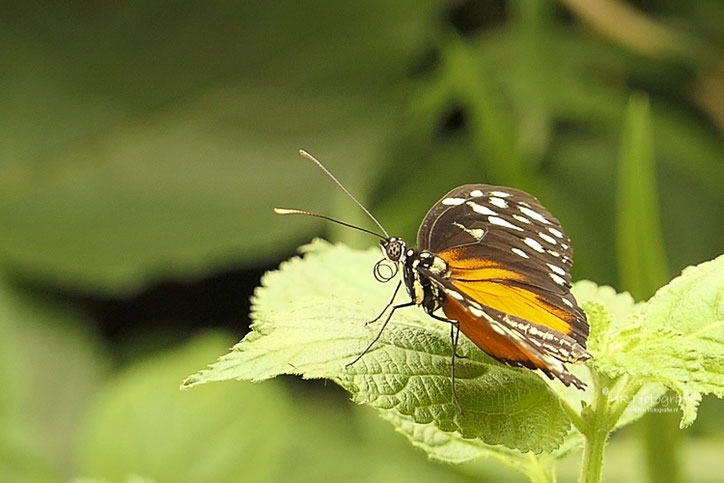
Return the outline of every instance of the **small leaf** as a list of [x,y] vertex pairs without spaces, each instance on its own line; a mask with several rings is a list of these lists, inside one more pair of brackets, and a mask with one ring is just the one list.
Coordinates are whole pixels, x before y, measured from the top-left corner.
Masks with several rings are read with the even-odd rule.
[[660,227],[653,136],[648,98],[641,95],[633,95],[630,100],[623,129],[622,149],[619,172],[617,211],[617,247],[620,277],[623,285],[631,291],[637,299],[643,299],[649,296],[668,279],[666,257]]
[[609,351],[608,342],[622,339],[621,335],[614,335],[627,330],[629,317],[640,308],[641,304],[636,304],[633,298],[628,292],[618,293],[611,286],[599,286],[590,281],[579,281],[574,284],[572,290],[578,302],[586,311],[591,329],[588,341],[588,349],[594,353]]
[[677,401],[683,412],[681,427],[686,427],[695,420],[697,408],[703,394],[712,394],[724,398],[724,298],[724,255],[716,259],[684,270],[682,274],[660,289],[640,310],[627,319],[625,329],[609,334],[610,340],[604,353],[596,354],[595,365],[610,375],[628,374],[646,382],[658,382],[675,391],[678,396]]
[[266,275],[254,298],[253,331],[209,369],[187,378],[183,387],[227,379],[262,380],[281,374],[297,374],[307,378],[330,378],[349,390],[356,402],[369,404],[382,411],[409,417],[415,423],[432,425],[440,430],[489,444],[500,444],[525,451],[551,451],[561,444],[570,424],[556,397],[540,377],[531,371],[511,368],[495,362],[470,342],[461,338],[459,350],[466,358],[456,360],[456,389],[465,412],[461,416],[452,400],[450,370],[451,350],[449,326],[433,320],[417,307],[397,311],[381,338],[361,360],[349,368],[344,366],[359,355],[380,330],[380,323],[365,325],[389,300],[393,287],[377,283],[368,274],[380,254],[376,251],[361,252],[317,241],[303,249],[307,256],[283,263],[280,270]]
[[[572,290],[577,300],[586,312],[590,328],[590,332],[587,349],[594,355],[594,359],[586,365],[573,365],[568,368],[580,379],[587,383],[590,390],[583,392],[573,388],[551,385],[560,398],[576,411],[583,411],[593,405],[593,389],[601,390],[612,401],[625,398],[629,403],[624,412],[614,425],[614,429],[618,429],[637,420],[658,403],[659,399],[667,390],[661,383],[646,383],[636,390],[625,384],[596,388],[591,377],[591,369],[598,370],[598,359],[605,360],[608,354],[619,350],[619,342],[628,339],[631,329],[630,318],[639,311],[644,304],[636,304],[628,292],[618,293],[611,286],[598,286],[593,281],[583,280],[573,284]],[[567,438],[567,443],[573,446],[583,444],[579,433]]]
[[[433,426],[416,423],[410,417],[391,412],[385,412],[381,416],[396,427],[397,431],[405,435],[411,444],[425,451],[430,459],[443,462],[459,464],[482,458],[491,458],[497,460],[534,481],[540,478],[541,473],[553,473],[556,460],[560,460],[583,445],[583,436],[578,432],[573,430],[568,433],[563,443],[554,452],[537,454],[526,453],[499,445],[488,445],[477,439],[466,439],[455,433],[446,433]],[[554,481],[555,477],[539,481]]]
[[499,452],[504,456],[514,451],[503,446],[492,446],[486,445],[475,439],[465,439],[453,433],[444,432],[432,425],[417,423],[409,416],[390,411],[381,412],[383,418],[393,424],[398,431],[406,436],[413,445],[424,450],[431,459],[449,463],[462,463],[482,457],[487,456],[489,452]]

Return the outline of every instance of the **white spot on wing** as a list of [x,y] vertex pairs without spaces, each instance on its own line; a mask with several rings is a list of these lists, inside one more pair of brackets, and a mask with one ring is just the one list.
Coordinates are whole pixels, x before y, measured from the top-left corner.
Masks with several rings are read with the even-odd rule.
[[465,202],[465,199],[461,198],[444,198],[441,203],[444,205],[452,206],[459,205]]
[[549,235],[548,235],[544,233],[540,232],[539,235],[543,240],[551,244],[555,244],[554,245],[557,243],[555,239]]
[[560,257],[560,255],[557,251],[551,250],[547,250],[547,252],[551,255],[555,257]]
[[547,230],[551,233],[558,238],[564,238],[564,234],[560,231],[553,227],[547,227]]
[[562,276],[565,276],[566,274],[565,270],[555,265],[547,263],[547,266],[554,272]]
[[485,215],[498,215],[498,213],[484,206],[468,200],[467,205],[469,206],[477,213]]
[[529,219],[523,216],[516,214],[514,214],[512,215],[515,220],[516,220],[526,224],[530,224],[531,223]]
[[510,250],[514,253],[524,258],[528,259],[530,258],[529,255],[522,250],[516,247],[514,247]]
[[468,308],[469,312],[478,317],[483,317],[484,313],[483,311],[475,307],[470,307]]
[[495,225],[504,227],[514,229],[518,231],[525,231],[520,227],[516,226],[505,220],[496,216],[490,216],[489,215],[488,220],[490,223]]
[[503,198],[490,197],[489,200],[490,203],[500,208],[507,208],[508,204],[506,200],[502,199]]
[[475,197],[480,197],[484,196],[484,193],[480,190],[474,190],[470,192],[470,196]]
[[453,222],[453,224],[470,235],[478,241],[482,239],[485,234],[485,230],[483,229],[471,229],[466,227],[460,223],[456,222]]
[[456,299],[461,301],[464,300],[464,296],[458,292],[454,290],[446,289],[445,292],[452,297]]
[[552,279],[555,282],[560,285],[565,285],[566,283],[565,279],[559,276],[554,273],[549,273],[549,275]]
[[499,197],[504,198],[511,196],[511,194],[503,191],[493,191],[489,194]]
[[574,304],[569,300],[565,298],[562,298],[563,303],[568,306],[572,308],[574,307]]
[[545,250],[541,244],[537,241],[533,239],[528,237],[523,240],[525,244],[532,248],[536,251],[540,253],[545,253]]
[[537,212],[525,206],[519,206],[519,210],[531,218],[542,223],[549,224],[551,223],[544,216]]

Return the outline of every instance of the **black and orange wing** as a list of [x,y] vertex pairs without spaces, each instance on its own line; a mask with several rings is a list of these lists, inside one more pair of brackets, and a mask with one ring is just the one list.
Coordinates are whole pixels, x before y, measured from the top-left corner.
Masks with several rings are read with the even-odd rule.
[[445,277],[425,274],[442,288],[446,294],[443,310],[449,318],[459,321],[461,331],[489,355],[508,364],[540,369],[550,377],[556,377],[567,385],[573,384],[582,389],[583,384],[566,370],[562,362],[581,362],[591,357],[585,349],[589,329],[585,315],[570,292],[571,245],[560,224],[535,198],[519,190],[487,185],[465,185],[453,190],[432,207],[424,219],[418,234],[418,248],[430,251],[447,262],[449,270]]

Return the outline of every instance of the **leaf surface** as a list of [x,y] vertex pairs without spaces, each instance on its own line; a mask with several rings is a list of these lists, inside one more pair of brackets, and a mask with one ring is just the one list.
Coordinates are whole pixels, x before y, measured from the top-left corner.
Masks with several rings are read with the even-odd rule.
[[255,320],[252,332],[208,369],[188,378],[183,385],[188,387],[207,382],[234,379],[259,381],[283,374],[297,374],[307,378],[330,378],[349,390],[356,402],[369,404],[382,411],[409,417],[412,421],[489,444],[500,444],[525,451],[549,451],[561,444],[570,424],[555,395],[538,375],[530,371],[506,367],[490,358],[467,340],[462,341],[459,350],[465,358],[456,360],[456,389],[465,413],[460,415],[452,399],[450,371],[451,347],[449,326],[430,318],[418,307],[397,311],[376,345],[349,369],[344,366],[359,355],[380,330],[380,323],[366,325],[387,302],[394,287],[376,283],[369,272],[380,256],[378,251],[360,252],[318,241],[304,248],[307,256],[285,262],[278,271],[266,275],[254,298],[253,316]]
[[695,420],[697,408],[704,393],[724,397],[724,255],[713,260],[685,269],[682,274],[663,287],[648,301],[621,323],[612,324],[608,334],[600,338],[599,351],[594,362],[595,366],[606,373],[614,376],[626,374],[645,382],[662,384],[676,392],[676,402],[682,409],[681,428],[686,427]]

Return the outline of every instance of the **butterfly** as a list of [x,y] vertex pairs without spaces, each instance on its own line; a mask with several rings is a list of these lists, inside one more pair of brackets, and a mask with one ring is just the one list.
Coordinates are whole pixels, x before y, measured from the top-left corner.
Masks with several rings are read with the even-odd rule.
[[[585,348],[589,330],[585,313],[578,305],[570,289],[571,243],[558,221],[532,195],[513,188],[483,184],[462,185],[450,191],[434,204],[423,219],[418,232],[416,246],[410,247],[400,238],[392,237],[368,210],[315,158],[302,150],[302,155],[316,163],[376,224],[384,235],[321,215],[301,210],[275,209],[278,214],[304,214],[322,218],[378,236],[384,257],[375,267],[375,277],[381,281],[388,281],[397,273],[383,275],[379,264],[389,261],[402,272],[402,277],[388,305],[373,322],[378,320],[392,307],[377,336],[350,365],[361,359],[378,340],[396,309],[419,305],[433,318],[450,324],[453,349],[452,361],[453,397],[460,408],[454,388],[456,351],[460,332],[491,357],[507,365],[540,370],[551,379],[557,378],[565,385],[584,390],[586,385],[566,368],[565,363],[582,363],[593,357]],[[397,292],[403,283],[410,301],[393,306]]]

